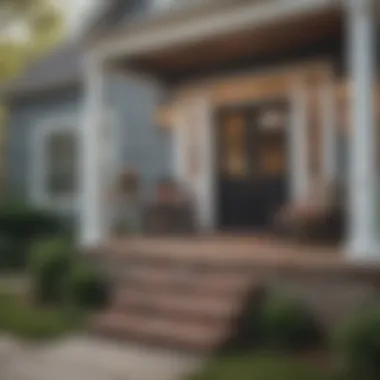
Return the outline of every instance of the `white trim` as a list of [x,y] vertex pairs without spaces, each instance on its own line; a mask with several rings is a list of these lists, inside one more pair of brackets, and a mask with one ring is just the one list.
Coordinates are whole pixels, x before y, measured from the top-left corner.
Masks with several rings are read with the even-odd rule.
[[[212,105],[206,94],[198,97],[184,99],[177,105],[176,112],[176,123],[173,142],[174,156],[173,168],[175,177],[178,183],[185,186],[189,191],[193,201],[196,221],[200,231],[205,233],[214,231],[216,227],[216,192],[214,187],[215,179],[215,164],[214,135],[215,131],[213,127],[212,112]],[[189,162],[195,158],[189,156],[189,136],[192,132],[197,152],[196,173],[189,173]],[[189,115],[196,118],[195,124],[189,119]],[[194,150],[190,153],[194,154]]]
[[216,162],[215,161],[216,156],[215,147],[215,131],[212,114],[212,103],[206,96],[199,99],[196,104],[201,120],[199,124],[200,136],[200,152],[199,152],[201,161],[199,178],[196,185],[196,189],[198,202],[198,222],[203,233],[214,232],[217,223],[216,216],[217,193],[215,187],[216,172],[215,167]]
[[152,27],[142,24],[134,30],[131,26],[128,31],[122,30],[120,34],[93,46],[93,53],[98,55],[99,59],[113,59],[123,57],[129,57],[149,51],[162,49],[174,45],[197,42],[203,39],[260,26],[264,24],[295,16],[301,14],[313,12],[334,7],[340,4],[340,0],[285,0],[277,1],[236,5],[232,8],[224,9],[205,14],[192,19],[184,20],[176,24],[167,22],[163,25],[156,25]]
[[336,179],[337,173],[337,109],[338,105],[336,99],[335,87],[333,81],[330,79],[324,82],[320,88],[319,93],[320,110],[322,118],[322,157],[323,161],[322,168],[322,177],[327,184]]
[[376,73],[375,64],[375,29],[374,4],[373,0],[352,0],[347,4],[348,18],[349,60],[352,79],[353,96],[352,101],[352,132],[350,136],[349,203],[348,258],[355,260],[366,260],[375,256],[378,251],[377,220],[378,204],[377,200],[378,188],[378,174],[376,168],[375,142],[376,130],[374,103],[372,99]]
[[[48,191],[44,186],[45,182],[46,164],[47,161],[45,156],[46,152],[45,145],[46,139],[51,133],[58,132],[72,132],[77,141],[79,150],[79,119],[77,115],[68,115],[63,114],[58,116],[50,116],[40,120],[38,125],[34,127],[32,133],[30,157],[31,167],[29,179],[30,198],[33,203],[40,207],[64,211],[73,211],[78,209],[79,203],[79,197],[80,191],[79,187],[80,173],[78,169],[76,172],[78,176],[76,183],[78,184],[77,193],[69,196],[59,197],[49,194]],[[79,161],[80,152],[78,152],[78,159]]]
[[308,97],[308,92],[301,78],[297,79],[291,94],[291,120],[288,129],[288,141],[289,163],[289,174],[290,178],[289,182],[291,199],[293,203],[298,204],[305,202],[308,196],[310,182],[309,173],[309,156],[307,127],[309,126],[308,119],[307,105]]
[[83,123],[81,131],[81,208],[80,241],[82,245],[89,248],[97,245],[101,243],[106,234],[107,222],[105,215],[104,184],[104,179],[102,175],[102,143],[101,139],[102,127],[104,123],[104,110],[105,106],[104,101],[105,94],[104,87],[105,83],[104,62],[96,59],[91,55],[85,57],[84,68],[85,105],[83,112]]

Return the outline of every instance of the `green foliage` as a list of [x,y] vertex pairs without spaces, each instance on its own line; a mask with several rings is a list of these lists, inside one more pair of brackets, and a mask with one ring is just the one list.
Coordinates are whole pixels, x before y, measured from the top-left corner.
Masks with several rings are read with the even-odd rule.
[[200,373],[192,376],[188,380],[281,380],[325,380],[332,379],[332,376],[318,368],[314,367],[294,358],[275,355],[243,355],[234,357],[222,357],[216,359]]
[[366,310],[355,316],[350,318],[338,331],[335,338],[336,348],[341,357],[344,367],[353,378],[360,378],[364,380],[380,379],[380,306],[372,309]]
[[104,306],[108,297],[108,285],[105,277],[94,267],[79,258],[69,240],[62,238],[46,239],[34,245],[32,252],[30,267],[30,271],[32,275],[33,287],[36,299],[44,303],[57,304],[69,306],[89,308],[98,308]]
[[84,314],[78,311],[75,312],[62,309],[45,309],[37,308],[28,303],[26,299],[24,299],[19,296],[11,295],[1,291],[0,294],[0,332],[10,333],[22,338],[33,339],[40,339],[55,338],[71,331],[82,327],[84,319]]
[[293,299],[285,297],[273,296],[265,300],[261,313],[261,325],[264,342],[270,347],[276,349],[295,350],[299,349],[310,348],[318,343],[321,336],[316,322],[309,311],[299,302]]
[[63,226],[61,219],[56,214],[46,211],[40,210],[18,201],[7,199],[2,199],[0,202],[0,232],[8,236],[13,236],[18,239],[22,238],[27,239],[55,234],[62,232]]
[[65,239],[55,238],[39,242],[33,246],[31,258],[30,268],[33,280],[33,287],[37,300],[44,302],[55,303],[61,303],[65,296],[65,284],[67,277],[72,265],[73,255],[73,248]]
[[15,269],[22,269],[27,265],[30,247],[34,241],[43,237],[56,235],[64,231],[64,226],[61,218],[49,212],[38,210],[27,205],[13,200],[2,199],[0,202],[0,269],[4,270]]
[[[63,28],[63,20],[58,9],[51,0],[0,0],[0,25],[2,26],[0,34],[0,72],[0,82],[10,79],[18,74],[27,64],[36,59],[44,52],[48,50],[58,42],[61,36]],[[20,39],[15,38],[8,31],[12,29],[15,25],[21,25],[25,31],[25,36]]]
[[78,262],[72,268],[69,277],[69,285],[68,289],[71,293],[71,298],[74,302],[74,304],[83,306],[87,308],[98,308],[104,306],[108,298],[108,285],[104,275],[103,275],[92,266],[84,262]]

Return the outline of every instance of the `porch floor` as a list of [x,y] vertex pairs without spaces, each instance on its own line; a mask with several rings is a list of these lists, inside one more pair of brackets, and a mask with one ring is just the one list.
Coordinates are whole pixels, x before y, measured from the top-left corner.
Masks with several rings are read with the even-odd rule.
[[238,235],[230,234],[224,235],[177,237],[156,237],[134,236],[123,238],[113,238],[102,248],[102,252],[107,251],[112,257],[151,259],[189,263],[198,263],[207,265],[234,266],[263,267],[294,270],[310,270],[314,272],[345,272],[353,274],[380,274],[380,265],[373,263],[359,263],[348,260],[341,246],[328,246],[294,243],[269,236],[253,235]]

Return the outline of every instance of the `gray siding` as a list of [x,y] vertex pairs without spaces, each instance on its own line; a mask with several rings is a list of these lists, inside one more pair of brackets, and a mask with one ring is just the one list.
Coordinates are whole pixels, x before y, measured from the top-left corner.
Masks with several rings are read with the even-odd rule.
[[81,105],[81,97],[79,91],[75,90],[66,90],[58,93],[50,93],[44,96],[25,99],[13,103],[10,107],[10,115],[8,127],[7,160],[7,183],[11,192],[22,197],[28,197],[32,162],[31,154],[33,129],[37,127],[44,119],[58,117],[62,115],[78,115]]
[[132,169],[138,172],[141,180],[142,188],[142,192],[145,200],[149,200],[153,195],[157,180],[171,176],[172,154],[171,132],[165,132],[155,125],[154,118],[154,113],[159,94],[152,86],[140,84],[121,75],[112,77],[109,86],[109,103],[116,114],[118,139],[119,165],[119,169]]
[[[146,201],[152,197],[157,180],[171,175],[171,135],[162,131],[154,124],[154,112],[158,94],[151,86],[140,84],[121,75],[109,78],[107,88],[107,97],[108,109],[111,113],[116,129],[116,151],[118,170],[131,168],[138,172],[141,180],[143,197]],[[30,98],[12,103],[10,107],[10,114],[7,153],[7,174],[9,187],[13,194],[17,194],[22,197],[28,197],[32,162],[31,156],[32,138],[33,131],[44,119],[71,115],[80,118],[83,107],[83,100],[81,91],[70,91],[50,92],[41,97]]]

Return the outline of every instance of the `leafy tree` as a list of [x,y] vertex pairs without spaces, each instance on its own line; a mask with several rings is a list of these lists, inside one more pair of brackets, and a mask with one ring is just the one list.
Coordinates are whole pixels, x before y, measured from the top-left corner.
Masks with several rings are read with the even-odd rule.
[[27,63],[35,59],[52,46],[59,40],[63,27],[63,21],[57,8],[52,0],[0,0],[0,83],[9,79],[18,74]]
[[[57,43],[63,30],[63,21],[57,8],[52,0],[0,0],[0,85],[10,80],[19,74],[25,66],[37,59],[52,46]],[[7,110],[5,106],[0,103],[0,192],[5,182],[4,161],[4,150],[7,135],[5,126],[6,122]]]

